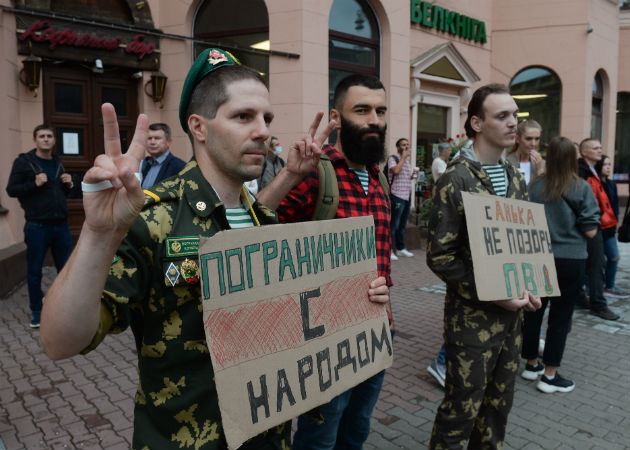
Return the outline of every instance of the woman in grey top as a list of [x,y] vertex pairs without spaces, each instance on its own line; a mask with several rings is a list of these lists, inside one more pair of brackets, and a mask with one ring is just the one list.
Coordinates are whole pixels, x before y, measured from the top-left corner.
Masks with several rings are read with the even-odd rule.
[[[522,356],[527,362],[525,369],[521,374],[523,378],[534,381],[543,374],[536,387],[541,391],[547,393],[572,391],[576,385],[572,381],[561,376],[557,371],[560,365],[571,323],[575,300],[582,287],[580,281],[584,279],[587,254],[586,237],[591,238],[596,234],[599,224],[599,208],[590,186],[577,176],[577,163],[574,145],[568,138],[558,137],[551,140],[547,155],[546,173],[533,181],[529,187],[529,196],[531,201],[544,204],[545,213],[549,228],[561,297],[542,298],[542,307],[535,312],[526,312],[524,318]],[[542,365],[538,360],[538,339],[546,306],[549,305],[549,312],[545,346]]]

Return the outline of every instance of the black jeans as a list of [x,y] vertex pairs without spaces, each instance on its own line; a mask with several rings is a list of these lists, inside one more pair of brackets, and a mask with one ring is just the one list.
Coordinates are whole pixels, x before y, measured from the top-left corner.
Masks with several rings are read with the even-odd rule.
[[555,264],[561,296],[557,297],[542,297],[542,307],[534,312],[525,312],[523,326],[523,343],[521,355],[526,359],[536,359],[538,355],[538,344],[541,326],[546,307],[549,303],[549,312],[543,360],[544,364],[556,367],[560,366],[566,343],[567,336],[571,329],[572,316],[575,302],[582,290],[581,281],[584,277],[586,264],[586,260],[579,260],[555,258]]
[[586,275],[588,279],[587,287],[589,292],[589,302],[586,301],[585,294],[581,289],[579,302],[584,304],[588,303],[589,307],[592,311],[601,311],[607,308],[607,301],[603,294],[604,290],[605,276],[605,267],[606,261],[604,251],[602,232],[598,229],[596,236],[587,240],[587,247],[588,257],[586,261]]

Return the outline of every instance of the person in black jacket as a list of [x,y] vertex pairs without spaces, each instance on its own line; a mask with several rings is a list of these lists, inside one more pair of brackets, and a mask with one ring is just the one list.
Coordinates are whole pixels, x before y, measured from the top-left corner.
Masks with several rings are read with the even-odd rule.
[[24,237],[27,248],[27,280],[31,313],[30,328],[39,328],[43,294],[41,288],[42,268],[46,252],[50,247],[57,271],[61,270],[69,256],[72,248],[72,242],[67,220],[68,214],[66,198],[73,184],[70,174],[66,173],[60,160],[53,152],[55,141],[54,129],[45,125],[38,125],[33,132],[35,148],[28,152],[20,154],[14,162],[6,190],[10,197],[17,197],[25,213]]
[[[619,315],[609,309],[607,300],[604,296],[604,281],[605,257],[602,233],[598,231],[594,237],[587,240],[587,250],[588,254],[586,274],[588,281],[588,302],[584,291],[580,291],[580,297],[577,302],[578,306],[583,308],[588,307],[591,313],[605,320],[619,320]],[[597,162],[602,158],[602,145],[598,139],[591,137],[583,140],[579,146],[580,157],[578,161],[578,175],[589,183],[596,199],[602,198],[605,194],[601,181],[594,167]],[[604,216],[602,208],[603,202],[599,201],[601,220]]]
[[142,161],[140,169],[142,176],[142,181],[141,185],[143,189],[147,189],[167,178],[177,174],[183,169],[186,164],[184,161],[170,153],[171,135],[171,129],[166,123],[154,123],[149,126],[147,145],[147,150],[148,156]]

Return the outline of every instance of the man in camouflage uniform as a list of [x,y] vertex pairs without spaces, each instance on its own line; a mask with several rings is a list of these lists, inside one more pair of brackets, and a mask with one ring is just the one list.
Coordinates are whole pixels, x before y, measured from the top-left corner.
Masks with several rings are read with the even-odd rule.
[[526,184],[521,174],[501,158],[502,151],[514,143],[518,108],[504,85],[487,85],[475,91],[468,108],[468,116],[465,126],[468,137],[475,140],[474,147],[462,149],[460,156],[453,160],[438,181],[434,194],[434,213],[431,221],[427,255],[427,264],[447,285],[444,314],[444,333],[447,367],[445,397],[437,412],[429,449],[497,449],[502,448],[507,418],[512,402],[521,344],[522,309],[535,310],[540,307],[540,300],[524,290],[522,298],[490,302],[480,301],[477,297],[461,192],[486,193],[519,199],[527,199]]
[[[197,261],[200,235],[208,237],[221,230],[242,226],[243,217],[248,217],[249,225],[275,223],[276,215],[243,189],[243,182],[258,177],[266,154],[265,141],[269,139],[268,127],[273,117],[267,87],[258,73],[240,66],[231,54],[217,49],[207,49],[196,59],[185,81],[180,108],[180,121],[191,140],[195,156],[178,175],[143,192],[133,172],[137,171],[145,150],[148,121],[144,114],[139,117],[133,141],[127,153],[121,155],[115,111],[111,105],[102,105],[106,154],[98,157],[93,168],[86,173],[83,184],[86,219],[76,250],[47,294],[40,336],[47,354],[56,359],[91,350],[109,333],[117,333],[130,326],[136,339],[139,362],[139,384],[135,401],[133,449],[223,449],[227,447],[222,426],[211,361],[205,338]],[[246,449],[282,449],[290,447],[290,423],[285,423],[253,438],[240,448]],[[313,153],[318,151],[330,130],[330,126],[317,138],[308,135],[308,144],[298,140]],[[300,151],[292,147],[292,168],[298,162],[310,171],[313,161],[299,160]],[[387,287],[383,280],[376,289],[387,297]],[[233,211],[239,218],[231,220]]]

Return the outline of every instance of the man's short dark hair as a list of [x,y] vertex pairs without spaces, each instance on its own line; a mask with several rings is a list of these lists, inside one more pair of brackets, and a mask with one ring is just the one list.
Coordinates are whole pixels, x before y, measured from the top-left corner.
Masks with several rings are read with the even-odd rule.
[[408,142],[408,139],[406,138],[401,138],[397,140],[395,144],[397,148],[400,147],[401,142],[406,141]]
[[36,126],[33,131],[33,139],[35,139],[37,135],[38,131],[45,130],[51,131],[53,134],[54,136],[55,132],[54,128],[45,124],[41,124],[37,126]]
[[348,90],[354,86],[363,86],[375,90],[386,90],[379,79],[373,76],[362,75],[360,74],[353,74],[346,77],[339,82],[335,89],[333,100],[333,107],[337,110],[341,112],[343,108],[343,104]]
[[483,105],[487,97],[492,94],[510,94],[509,89],[506,85],[500,84],[490,84],[481,87],[475,91],[468,105],[468,114],[464,126],[467,137],[472,138],[476,137],[476,132],[472,127],[470,123],[472,117],[476,116],[484,119],[485,111],[484,113]]
[[171,131],[170,126],[164,123],[153,123],[149,125],[149,130],[156,131],[162,130],[164,132],[166,140],[172,139],[171,138]]
[[215,118],[218,108],[223,104],[229,100],[227,89],[228,85],[238,81],[251,80],[258,81],[268,89],[267,85],[263,77],[257,72],[247,67],[239,65],[222,67],[211,72],[200,81],[196,86],[191,95],[191,99],[185,116],[189,118],[191,114],[197,114],[209,119]]

